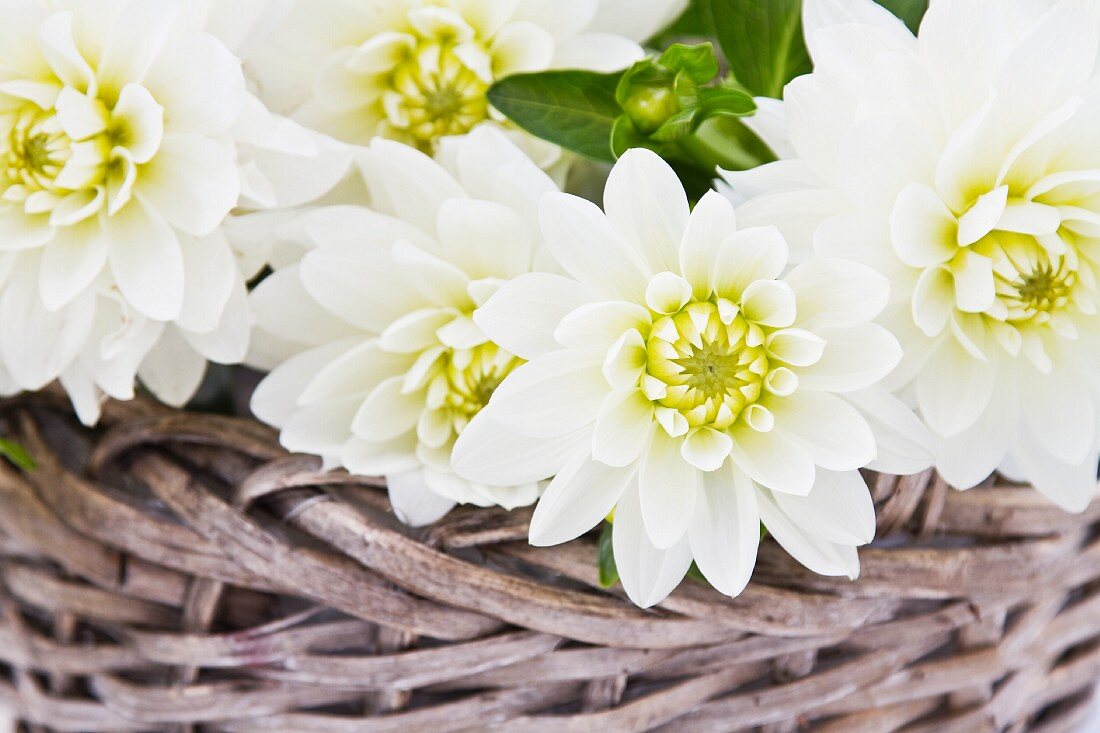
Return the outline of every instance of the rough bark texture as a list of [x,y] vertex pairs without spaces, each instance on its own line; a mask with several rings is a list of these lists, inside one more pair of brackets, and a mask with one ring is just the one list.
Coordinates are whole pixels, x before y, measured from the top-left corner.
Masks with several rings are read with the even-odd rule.
[[57,392],[0,403],[0,428],[27,448],[39,465],[26,473],[0,461],[0,701],[16,709],[26,731],[289,733],[655,731],[686,733],[730,731],[853,733],[1069,732],[1084,718],[1100,665],[1100,503],[1081,516],[1065,515],[1028,488],[996,484],[959,494],[930,473],[916,477],[867,476],[878,506],[880,540],[861,552],[863,574],[858,582],[815,577],[766,540],[752,584],[734,600],[690,579],[655,611],[637,610],[617,590],[599,588],[592,536],[551,550],[525,544],[528,513],[462,508],[431,529],[411,532],[394,520],[379,481],[320,471],[315,459],[284,454],[271,431],[250,420],[177,412],[140,401],[109,405],[99,430],[81,429]]

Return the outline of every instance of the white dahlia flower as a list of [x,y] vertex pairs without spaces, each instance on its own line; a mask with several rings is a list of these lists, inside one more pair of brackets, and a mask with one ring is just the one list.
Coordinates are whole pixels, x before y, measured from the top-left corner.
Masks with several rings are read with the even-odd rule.
[[1080,511],[1095,497],[1100,433],[1100,318],[1097,313],[1100,260],[1100,76],[1096,74],[1100,33],[1095,2],[1036,3],[1025,0],[941,0],[932,4],[916,39],[897,19],[870,0],[806,0],[803,19],[816,70],[786,87],[786,115],[792,159],[727,177],[736,192],[752,199],[738,212],[753,220],[791,227],[821,256],[846,258],[873,267],[891,280],[892,301],[881,321],[899,338],[906,358],[891,382],[913,400],[936,437],[936,466],[948,481],[962,490],[981,483],[995,470],[1028,482],[1064,508]]
[[[94,1],[0,0],[0,352],[14,388],[37,389],[60,376],[85,422],[95,422],[102,397],[132,398],[135,373],[163,400],[179,405],[195,392],[208,360],[226,363],[241,361],[247,348],[249,327],[244,280],[221,224],[238,204],[259,205],[315,195],[348,168],[348,154],[326,160],[323,150],[337,147],[285,120],[274,119],[246,90],[240,62],[223,42],[205,30],[210,4],[172,0]],[[292,186],[282,179],[288,169],[296,172]],[[219,19],[227,22],[233,14],[223,7]],[[311,164],[319,165],[317,175],[306,174]]]
[[[265,100],[277,110],[346,142],[365,143],[378,134],[431,151],[441,136],[463,134],[493,116],[485,94],[494,80],[510,74],[557,68],[575,68],[609,71],[625,68],[644,55],[639,43],[674,19],[687,3],[681,0],[294,0],[293,7],[266,44],[250,59]],[[554,163],[559,155],[557,148],[522,135],[523,146],[544,168]]]
[[546,246],[569,275],[528,274],[508,282],[474,314],[474,321],[496,344],[529,361],[509,375],[456,442],[453,466],[460,476],[487,484],[523,484],[555,476],[537,505],[529,536],[534,545],[556,545],[585,533],[614,511],[613,552],[626,593],[642,607],[659,602],[681,581],[693,559],[713,586],[732,596],[744,589],[755,563],[761,522],[794,557],[819,574],[857,576],[857,547],[873,539],[875,508],[858,469],[873,463],[893,471],[917,471],[929,464],[922,425],[901,403],[873,387],[902,357],[895,338],[871,322],[887,302],[888,282],[864,265],[815,260],[787,272],[788,247],[775,227],[738,229],[731,203],[712,192],[690,213],[684,190],[670,167],[651,151],[628,150],[613,169],[605,191],[606,215],[591,203],[563,193],[544,196],[540,217]]
[[327,207],[304,214],[298,225],[311,247],[299,263],[283,266],[258,286],[251,297],[256,316],[257,363],[275,367],[254,392],[252,409],[259,418],[281,429],[281,441],[289,450],[322,456],[328,466],[387,478],[391,502],[402,521],[416,525],[431,523],[458,503],[515,507],[535,501],[540,487],[534,479],[498,489],[458,479],[450,470],[451,445],[499,384],[522,361],[487,338],[470,317],[506,280],[531,271],[538,259],[537,202],[548,191],[556,190],[551,180],[494,128],[485,126],[445,147],[442,165],[409,146],[378,138],[363,152],[362,165],[375,210],[348,206]]

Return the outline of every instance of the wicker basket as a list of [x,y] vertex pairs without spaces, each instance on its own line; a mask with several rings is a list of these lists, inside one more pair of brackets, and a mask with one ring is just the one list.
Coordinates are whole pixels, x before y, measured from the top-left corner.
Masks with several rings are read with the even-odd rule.
[[26,446],[39,465],[30,472],[0,466],[2,574],[0,703],[14,707],[27,731],[186,731],[342,733],[477,731],[827,731],[831,733],[1025,731],[1073,731],[1086,714],[1100,666],[1100,504],[1082,516],[1066,516],[1025,487],[995,486],[958,494],[930,474],[913,477],[871,476],[882,540],[862,552],[863,575],[858,582],[820,578],[800,569],[767,540],[752,585],[732,601],[690,579],[656,611],[637,610],[616,590],[600,590],[591,537],[554,549],[531,549],[524,540],[529,513],[462,509],[425,532],[409,532],[394,521],[378,481],[320,472],[314,459],[284,455],[271,432],[252,421],[175,412],[142,401],[109,405],[100,431],[80,429],[61,394],[47,393],[3,403],[3,428]]

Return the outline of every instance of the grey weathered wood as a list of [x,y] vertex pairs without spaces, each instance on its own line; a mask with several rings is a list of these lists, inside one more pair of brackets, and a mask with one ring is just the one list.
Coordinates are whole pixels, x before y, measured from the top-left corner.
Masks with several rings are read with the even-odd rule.
[[12,671],[0,681],[0,698],[34,731],[220,731],[226,733],[592,732],[935,733],[1064,733],[1082,718],[1100,670],[1100,501],[1080,516],[1061,513],[1030,488],[1000,483],[957,493],[931,472],[913,478],[866,474],[878,510],[880,541],[861,551],[862,575],[858,582],[816,576],[797,565],[769,540],[763,544],[754,581],[734,600],[691,580],[653,610],[635,609],[618,590],[599,587],[592,536],[555,548],[532,548],[524,542],[531,511],[461,508],[431,528],[409,531],[392,518],[381,479],[321,472],[315,458],[285,455],[272,431],[250,420],[181,413],[142,400],[107,404],[100,430],[81,429],[56,389],[0,403],[5,431],[31,451],[39,467],[26,473],[0,461],[0,660]]

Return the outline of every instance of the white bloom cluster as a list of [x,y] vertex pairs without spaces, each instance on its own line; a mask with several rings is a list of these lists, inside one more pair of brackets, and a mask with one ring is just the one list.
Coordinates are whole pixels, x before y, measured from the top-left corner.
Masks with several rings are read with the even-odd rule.
[[744,207],[754,222],[799,222],[802,253],[860,262],[881,272],[892,284],[892,301],[880,320],[900,341],[906,357],[888,383],[915,406],[935,435],[936,468],[953,485],[965,489],[983,482],[994,470],[1033,485],[1063,507],[1080,512],[1095,498],[1100,438],[1100,162],[1100,77],[1097,73],[1100,5],[1090,0],[1042,4],[1025,0],[945,0],[932,4],[916,37],[873,0],[811,0],[805,4],[805,29],[816,70],[788,85],[785,106],[789,159],[727,177],[736,192],[751,199]]
[[539,476],[499,488],[458,478],[450,469],[452,445],[502,381],[521,363],[521,359],[492,342],[471,317],[506,282],[537,268],[542,241],[534,221],[541,195],[556,189],[550,179],[498,131],[486,126],[450,142],[446,167],[409,146],[377,138],[363,154],[363,167],[375,209],[341,206],[317,208],[300,221],[309,250],[300,261],[280,269],[258,286],[252,297],[265,361],[278,364],[256,391],[251,404],[256,416],[281,428],[282,441],[289,449],[323,456],[329,464],[367,475],[386,475],[392,505],[403,520],[416,525],[434,522],[457,502],[511,507],[529,504],[537,498]]
[[[489,105],[485,94],[494,80],[515,73],[567,68],[613,71],[624,69],[645,56],[639,44],[672,20],[687,4],[686,0],[319,0],[294,0],[292,9],[270,38],[249,58],[265,100],[276,110],[342,140],[365,144],[378,135],[399,140],[431,153],[442,136],[464,134],[488,119],[503,120]],[[516,141],[545,169],[559,162],[561,150],[530,136],[517,134]]]
[[[733,596],[743,589],[754,566],[761,522],[792,555],[819,574],[858,576],[857,546],[871,541],[875,531],[874,507],[858,469],[872,463],[895,473],[922,469],[923,433],[909,410],[875,386],[902,358],[896,339],[872,321],[888,302],[888,281],[862,265],[814,260],[788,270],[787,243],[774,227],[739,229],[732,205],[716,193],[707,194],[690,214],[685,192],[671,168],[653,153],[639,149],[626,152],[612,172],[604,196],[606,215],[590,203],[563,193],[545,197],[540,210],[546,245],[569,276],[523,275],[506,284],[473,317],[492,340],[529,361],[510,376],[460,437],[453,464],[459,475],[488,483],[519,482],[555,476],[539,502],[531,526],[531,543],[551,546],[582,535],[614,510],[614,554],[623,586],[634,602],[646,607],[663,599],[684,577],[693,559],[714,587]],[[876,432],[900,448],[898,456],[876,449]],[[543,317],[535,321],[526,315],[541,308]]]
[[[645,56],[641,43],[681,14],[682,0],[0,0],[0,391],[38,390],[59,379],[85,423],[96,423],[104,399],[131,399],[138,381],[168,404],[183,405],[196,393],[209,361],[268,370],[250,404],[290,450],[321,456],[326,467],[386,477],[394,511],[409,525],[431,524],[457,504],[514,507],[536,504],[529,534],[533,545],[563,544],[610,520],[614,558],[626,594],[641,607],[662,602],[694,564],[715,588],[732,596],[744,590],[755,565],[762,527],[794,558],[818,574],[857,577],[859,548],[875,538],[875,508],[860,469],[908,475],[934,467],[960,490],[984,483],[994,472],[1029,483],[1066,509],[1080,511],[1096,498],[1100,437],[1100,14],[1098,0],[937,0],[916,35],[874,0],[803,0],[803,24],[814,67],[746,123],[782,160],[725,176],[726,196],[711,190],[692,206],[674,167],[649,149],[628,149],[606,179],[601,206],[559,190],[567,155],[506,121],[489,103],[488,88],[511,73],[556,69],[621,70]],[[670,110],[686,98],[713,101],[741,91],[686,83],[692,69],[654,92]],[[670,58],[706,67],[682,46]],[[691,124],[690,109],[670,121]]]
[[[225,27],[238,43],[247,37],[247,24],[234,26],[211,4],[173,0],[86,1],[4,0],[0,5],[0,350],[5,371],[3,390],[37,389],[60,377],[85,422],[96,422],[103,397],[133,398],[135,374],[164,401],[181,405],[196,391],[208,361],[237,364],[247,352],[250,324],[244,276],[222,226],[234,208],[275,204],[281,195],[311,197],[333,182],[331,150],[319,136],[270,115],[247,90],[239,59],[212,31]],[[295,181],[293,191],[282,184],[280,167],[309,172]]]

